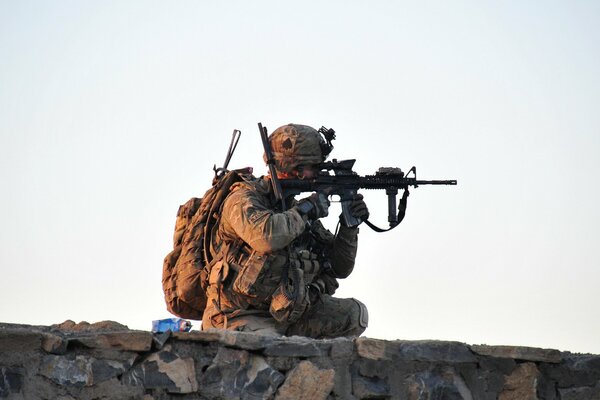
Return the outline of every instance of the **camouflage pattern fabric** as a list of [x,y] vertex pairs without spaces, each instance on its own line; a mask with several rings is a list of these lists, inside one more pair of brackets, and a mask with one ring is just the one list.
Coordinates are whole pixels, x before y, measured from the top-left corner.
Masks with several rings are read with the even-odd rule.
[[241,183],[234,185],[222,208],[219,235],[221,239],[233,241],[240,238],[253,249],[261,253],[270,253],[284,249],[295,239],[302,234],[305,228],[305,222],[299,212],[294,209],[276,213],[273,210],[272,200],[270,198],[270,185],[266,178],[254,183]]
[[364,331],[368,324],[368,315],[366,306],[357,300],[352,298],[347,299],[335,298],[328,295],[322,295],[309,310],[302,319],[288,327],[285,334],[289,336],[300,335],[315,338],[330,338],[344,336],[360,336]]
[[[357,229],[341,227],[337,237],[323,227],[319,221],[313,222],[308,230],[305,219],[293,206],[284,212],[277,212],[268,177],[235,184],[222,207],[218,229],[213,238],[214,247],[224,252],[223,258],[212,267],[207,292],[207,305],[203,318],[202,329],[215,328],[256,331],[275,334],[292,334],[316,337],[357,336],[365,330],[368,321],[366,307],[354,299],[339,299],[331,297],[337,288],[336,277],[345,278],[353,270],[357,247]],[[310,298],[308,289],[306,299],[307,309],[299,320],[294,323],[276,321],[269,311],[271,297],[280,285],[283,271],[288,270],[292,264],[302,270],[305,284],[319,288],[322,294],[315,298]]]
[[[325,141],[319,132],[313,128],[309,126],[297,124],[289,124],[278,128],[270,135],[269,139],[275,163],[276,169],[281,172],[289,173],[300,165],[314,164],[318,164],[324,161],[325,157],[322,152],[322,146],[325,145]],[[266,155],[263,156],[266,163]]]
[[[310,337],[318,339],[327,338],[359,336],[363,333],[368,324],[368,313],[365,305],[353,298],[340,299],[327,295],[323,295],[309,310],[303,318],[294,324],[279,323],[266,313],[262,312],[248,313],[242,312],[232,317],[227,318],[227,329],[258,333],[264,335],[283,335],[292,336],[297,335]],[[225,328],[225,316],[216,311],[213,305],[208,304],[206,309],[213,308],[207,313],[214,315],[213,319],[203,320],[202,329],[215,328]]]

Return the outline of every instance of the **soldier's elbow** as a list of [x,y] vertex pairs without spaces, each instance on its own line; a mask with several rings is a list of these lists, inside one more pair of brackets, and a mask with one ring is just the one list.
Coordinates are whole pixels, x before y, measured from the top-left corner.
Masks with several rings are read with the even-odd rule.
[[254,250],[260,253],[271,253],[278,250],[285,248],[287,245],[287,243],[283,243],[279,240],[275,240],[272,238],[267,239],[263,239],[254,241],[249,244]]
[[348,262],[342,263],[338,262],[334,262],[332,265],[332,270],[334,274],[335,277],[341,279],[347,278],[352,272],[354,268],[354,262]]

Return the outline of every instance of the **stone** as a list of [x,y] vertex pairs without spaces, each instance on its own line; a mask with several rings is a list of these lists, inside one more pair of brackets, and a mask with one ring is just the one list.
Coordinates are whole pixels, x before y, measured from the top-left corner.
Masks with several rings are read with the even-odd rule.
[[92,359],[91,360],[92,384],[98,384],[98,383],[110,380],[121,375],[131,367],[133,362],[133,358],[130,362],[125,363],[118,361],[114,360]]
[[446,368],[440,371],[435,370],[431,371],[426,371],[412,375],[407,380],[407,400],[433,399],[456,400],[473,400],[472,394],[460,376],[451,368]]
[[537,393],[537,384],[539,375],[539,371],[534,363],[528,362],[518,365],[517,367],[510,375],[505,377],[504,387],[497,400],[538,400]]
[[212,328],[205,331],[179,332],[173,333],[173,337],[178,340],[210,343],[211,342],[217,342],[223,345],[240,349],[256,351],[264,349],[270,345],[277,336],[264,335],[247,332],[239,332]]
[[308,338],[295,336],[290,338],[282,338],[274,339],[268,347],[264,350],[264,354],[268,356],[304,357],[318,357],[327,355],[332,344],[322,341],[321,342]]
[[345,338],[339,338],[337,339],[333,339],[330,341],[331,345],[329,356],[334,359],[350,359],[354,354],[354,350],[355,346],[353,340]]
[[[465,364],[457,365],[457,369],[459,369],[460,375],[464,379],[472,394],[474,399],[481,400],[497,400],[498,395],[502,390],[504,386],[504,375],[510,375],[517,365],[515,361],[511,359],[505,359],[481,357],[480,361],[476,365],[470,364]],[[544,400],[552,400],[551,398]]]
[[248,382],[243,389],[241,399],[271,399],[276,390],[284,380],[284,375],[268,366],[262,357],[252,356],[250,367],[247,371]]
[[470,347],[472,351],[480,355],[499,358],[508,358],[518,360],[532,361],[537,362],[560,363],[562,359],[560,351],[552,349],[544,349],[527,347],[511,346],[499,346],[477,345],[471,345]]
[[38,374],[50,379],[58,385],[70,387],[78,387],[91,386],[98,383],[112,379],[122,374],[130,368],[133,362],[133,358],[128,362],[98,359],[82,355],[78,355],[74,357],[70,357],[51,355],[43,356]]
[[297,359],[293,357],[276,357],[278,356],[273,357],[267,356],[265,361],[274,368],[280,371],[286,372],[294,367],[297,363]]
[[334,362],[333,368],[335,372],[334,381],[334,385],[332,393],[329,395],[334,397],[332,398],[343,399],[353,399],[354,397],[352,394],[352,386],[353,379],[349,363],[344,363],[340,358],[339,362]]
[[93,383],[91,365],[93,360],[83,355],[78,355],[74,357],[66,357],[62,356],[48,355],[43,358],[38,373],[50,379],[57,384],[63,386],[73,386],[78,387],[89,386]]
[[42,341],[41,343],[42,349],[48,353],[60,355],[65,354],[67,350],[68,340],[60,336],[54,334],[48,333],[44,333],[42,336]]
[[212,328],[205,331],[176,332],[172,332],[172,337],[178,340],[184,341],[201,342],[207,343],[216,342],[226,345],[231,346],[235,345],[235,336],[230,334],[234,332],[221,329],[216,329]]
[[234,347],[242,349],[255,351],[264,349],[271,345],[277,337],[273,336],[254,334],[250,332],[232,332],[236,334],[235,337]]
[[22,328],[2,327],[0,330],[0,361],[2,353],[8,353],[10,352],[19,353],[35,351],[41,348],[42,337],[42,333],[40,332]]
[[590,386],[594,386],[600,379],[600,356],[585,354],[572,354],[565,351],[561,364],[547,364],[541,363],[539,367],[541,373],[553,381],[555,381],[558,388],[566,388]]
[[171,331],[167,331],[167,332],[158,333],[154,333],[152,338],[154,346],[154,348],[158,349],[158,350],[162,349],[170,337],[172,332]]
[[90,324],[90,323],[86,321],[82,321],[77,323],[71,320],[67,320],[59,324],[55,324],[51,326],[51,329],[55,330],[71,332],[105,331],[121,331],[130,330],[127,326],[114,321],[107,320],[94,323]]
[[600,400],[600,355],[560,353],[560,360],[555,350],[502,346],[467,346],[457,342],[384,340],[364,338],[351,339],[343,338],[318,340],[301,337],[264,336],[253,333],[217,330],[204,332],[177,333],[170,336],[129,330],[119,323],[105,322],[92,324],[68,322],[62,324],[63,330],[46,327],[0,323],[0,399],[148,399],[270,399],[303,398],[338,399],[469,400]]
[[312,362],[304,360],[300,362],[294,369],[289,372],[283,384],[277,392],[275,400],[325,400],[333,389],[335,373],[334,369],[319,370]]
[[[394,369],[398,368],[398,364],[388,360],[374,360],[363,358],[358,358],[353,364],[354,369],[356,369],[357,373],[364,377],[377,378],[387,378]],[[400,363],[404,369],[413,365],[415,363],[405,362]],[[407,373],[413,370],[409,367]]]
[[600,356],[587,354],[583,355],[567,355],[565,365],[569,370],[572,380],[573,386],[592,386],[600,380]]
[[283,382],[284,376],[268,364],[263,357],[240,350],[221,347],[218,352],[210,367],[201,376],[199,394],[209,398],[236,399],[244,398],[251,399],[270,399],[279,385]]
[[[59,324],[55,324],[51,325],[51,329],[59,330],[64,331],[69,331],[74,330],[77,324],[74,321],[70,320],[65,320],[65,321]],[[84,321],[81,323],[84,323],[88,325],[90,324]]]
[[116,331],[129,330],[128,326],[119,323],[115,321],[107,320],[103,321],[92,323],[90,327],[92,329],[90,330],[107,331]]
[[563,400],[600,400],[600,381],[593,387],[579,387],[564,389],[559,389],[560,399]]
[[0,398],[4,398],[10,396],[15,396],[20,393],[23,386],[24,374],[24,370],[20,368],[8,367],[0,367]]
[[389,360],[392,358],[386,354],[387,342],[383,340],[373,339],[360,337],[355,339],[355,343],[357,350],[359,356],[367,359],[376,360]]
[[200,388],[199,392],[206,397],[211,398],[218,398],[231,399],[239,397],[244,385],[246,384],[245,374],[241,373],[249,363],[250,355],[247,351],[220,347],[211,365],[203,373],[199,383]]
[[596,355],[584,354],[572,355],[570,354],[567,356],[568,364],[571,368],[578,370],[587,370],[596,375],[600,381],[600,356]]
[[163,389],[170,393],[190,393],[198,391],[198,385],[194,362],[193,358],[181,358],[167,346],[164,349],[149,356],[140,364],[123,377],[123,382],[129,385],[140,386],[152,389]]
[[401,360],[412,361],[438,362],[447,363],[464,363],[477,362],[477,359],[465,344],[459,342],[443,341],[398,341],[392,343],[395,355]]
[[[548,376],[541,371],[540,365],[536,365],[539,371],[539,374],[536,385],[536,393],[539,398],[545,400],[559,400],[558,388],[557,387],[557,382],[553,380]],[[548,364],[551,365],[557,365],[555,364]]]
[[[141,399],[146,392],[145,388],[125,385],[116,377],[109,380],[97,383],[91,386],[86,386],[82,388],[66,388],[67,393],[75,399],[80,400],[126,400]],[[35,399],[53,399],[53,397],[48,397],[41,396],[37,397],[31,397]],[[160,397],[161,400],[165,399],[164,397]]]
[[457,342],[441,341],[395,341],[391,342],[382,340],[365,338],[357,338],[355,342],[358,354],[361,357],[377,361],[397,359],[408,361],[443,362],[452,363],[458,363],[477,362],[476,358],[465,344]]
[[379,398],[386,398],[390,396],[390,392],[388,384],[384,380],[376,378],[369,378],[358,375],[352,379],[352,394],[360,399]]
[[153,337],[150,332],[140,331],[125,331],[121,332],[110,332],[91,335],[76,336],[69,339],[70,341],[81,344],[89,348],[96,349],[116,349],[120,351],[125,351],[144,352],[150,350],[153,342]]

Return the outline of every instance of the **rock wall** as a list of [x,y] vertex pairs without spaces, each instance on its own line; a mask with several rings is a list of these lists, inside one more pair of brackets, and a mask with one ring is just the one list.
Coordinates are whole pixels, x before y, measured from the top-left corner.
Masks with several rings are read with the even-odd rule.
[[544,349],[503,346],[469,345],[456,342],[428,341],[386,341],[368,338],[316,340],[299,337],[272,337],[225,331],[155,334],[149,332],[128,330],[125,326],[110,321],[92,324],[67,322],[50,327],[0,324],[0,398],[19,399],[276,399],[329,399],[530,400],[581,400],[600,399],[600,356],[574,354]]

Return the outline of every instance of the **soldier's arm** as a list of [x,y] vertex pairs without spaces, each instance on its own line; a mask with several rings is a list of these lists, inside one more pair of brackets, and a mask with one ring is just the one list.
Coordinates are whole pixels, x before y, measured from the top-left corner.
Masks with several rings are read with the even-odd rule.
[[337,278],[345,278],[349,276],[354,267],[358,244],[358,228],[350,228],[346,227],[341,224],[333,245],[333,252],[332,263],[333,269]]
[[358,236],[358,228],[348,228],[341,223],[337,236],[335,236],[318,222],[313,225],[313,230],[321,240],[330,246],[329,256],[332,266],[332,274],[337,278],[345,278],[349,276],[353,269],[357,252]]
[[282,212],[276,212],[268,208],[263,199],[255,193],[244,188],[240,188],[231,193],[224,202],[222,217],[232,231],[257,252],[264,253],[272,252],[286,247],[305,230],[305,220],[295,208]]

